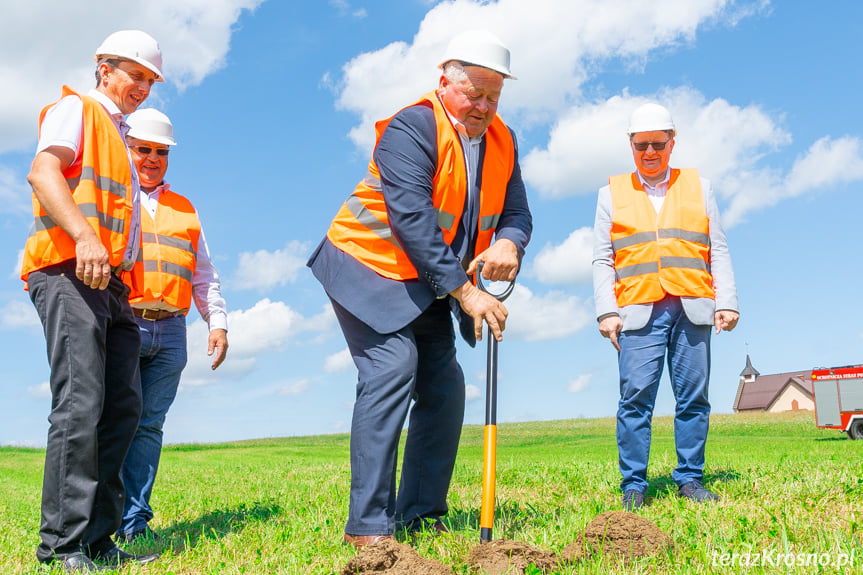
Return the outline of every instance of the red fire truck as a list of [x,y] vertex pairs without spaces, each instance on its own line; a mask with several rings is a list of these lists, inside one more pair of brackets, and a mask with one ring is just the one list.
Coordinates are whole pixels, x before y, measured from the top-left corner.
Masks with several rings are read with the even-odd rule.
[[839,429],[846,432],[850,439],[863,439],[863,365],[848,366],[831,368],[814,368],[811,374],[813,385],[816,419],[816,425],[820,428]]

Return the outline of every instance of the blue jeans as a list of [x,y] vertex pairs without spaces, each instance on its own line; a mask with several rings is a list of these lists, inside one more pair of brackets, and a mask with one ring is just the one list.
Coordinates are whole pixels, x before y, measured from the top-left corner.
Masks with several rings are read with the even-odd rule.
[[701,481],[709,422],[708,384],[710,369],[710,344],[711,326],[695,325],[686,317],[678,297],[668,296],[654,304],[650,320],[644,328],[622,332],[619,337],[620,400],[617,416],[617,434],[622,491],[634,489],[644,493],[648,486],[646,478],[651,438],[651,424],[654,405],[666,354],[672,388],[676,402],[674,433],[678,464],[671,477],[679,486],[696,479]]
[[[354,535],[392,534],[394,530],[409,527],[419,519],[437,519],[448,512],[446,498],[453,472],[464,414],[465,390],[463,373],[456,359],[455,338],[449,303],[445,300],[437,300],[408,326],[389,334],[379,334],[333,300],[333,307],[358,370],[358,382],[350,437],[351,477],[349,515],[345,531]],[[410,415],[399,488],[396,494],[396,470],[399,438],[410,408]]]
[[153,321],[135,317],[141,336],[141,347],[139,360],[143,403],[142,417],[122,469],[122,477],[126,492],[126,497],[122,522],[119,532],[127,535],[145,528],[154,515],[149,503],[159,463],[163,434],[162,430],[168,410],[175,399],[181,375],[187,360],[186,329],[185,316],[179,316]]

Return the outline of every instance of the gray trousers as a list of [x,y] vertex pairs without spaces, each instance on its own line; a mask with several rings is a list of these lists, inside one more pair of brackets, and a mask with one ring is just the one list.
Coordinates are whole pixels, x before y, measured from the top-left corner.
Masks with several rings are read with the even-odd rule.
[[[453,472],[464,414],[465,390],[463,373],[456,360],[455,338],[449,305],[446,300],[437,300],[411,324],[394,333],[380,335],[333,300],[333,306],[358,371],[358,382],[351,429],[351,488],[349,514],[345,532],[355,535],[392,534],[395,529],[411,526],[421,519],[436,519],[448,513],[446,498]],[[412,401],[399,490],[396,496],[396,473],[399,438]]]
[[140,335],[128,302],[129,290],[117,276],[112,276],[107,290],[86,287],[75,275],[74,259],[32,273],[28,277],[29,294],[42,323],[47,345],[52,401],[43,484],[40,536],[37,557],[42,563],[75,551],[95,552],[113,546],[110,537],[120,524],[124,501],[124,490],[119,471],[137,427],[141,411],[141,393],[138,366]]

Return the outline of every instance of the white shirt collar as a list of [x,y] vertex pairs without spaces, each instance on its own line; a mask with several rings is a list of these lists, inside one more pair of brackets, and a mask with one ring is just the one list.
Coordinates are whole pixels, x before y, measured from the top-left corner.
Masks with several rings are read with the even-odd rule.
[[653,189],[660,188],[668,184],[670,177],[670,167],[666,169],[666,173],[663,179],[655,185],[649,184],[643,177],[640,171],[636,170],[637,175],[640,182],[645,189]]
[[158,199],[161,193],[165,191],[170,191],[170,184],[164,180],[162,183],[149,192],[147,192],[141,187],[141,191],[145,195],[149,196],[152,199]]
[[111,116],[116,116],[118,115],[123,116],[123,114],[116,104],[105,94],[96,89],[91,89],[87,94],[100,102],[106,109]]
[[163,183],[158,186],[151,192],[147,192],[141,188],[140,199],[141,204],[147,211],[153,219],[155,219],[160,197],[162,192],[169,191],[170,187],[168,183],[163,181]]

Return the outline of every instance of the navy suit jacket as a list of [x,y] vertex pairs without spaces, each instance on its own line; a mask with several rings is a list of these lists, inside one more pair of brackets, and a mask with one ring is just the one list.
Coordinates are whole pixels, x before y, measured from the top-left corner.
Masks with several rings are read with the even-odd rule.
[[[326,237],[311,256],[308,264],[331,298],[380,334],[391,333],[403,328],[419,316],[435,299],[444,297],[469,279],[464,270],[471,259],[462,262],[460,258],[471,258],[475,237],[465,239],[466,229],[462,222],[452,246],[444,241],[432,200],[433,182],[438,156],[436,126],[433,109],[421,104],[405,108],[390,121],[374,151],[375,162],[379,169],[389,223],[400,244],[418,272],[419,279],[401,281],[385,278],[337,248]],[[502,214],[496,229],[496,239],[506,238],[514,242],[521,256],[531,236],[532,220],[520,171],[516,145],[516,161],[507,188]],[[450,298],[460,321],[460,331],[470,345],[475,345],[473,320],[461,312],[457,302]],[[481,143],[478,177],[481,176],[485,144]]]

